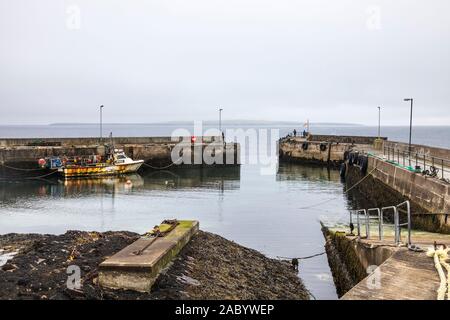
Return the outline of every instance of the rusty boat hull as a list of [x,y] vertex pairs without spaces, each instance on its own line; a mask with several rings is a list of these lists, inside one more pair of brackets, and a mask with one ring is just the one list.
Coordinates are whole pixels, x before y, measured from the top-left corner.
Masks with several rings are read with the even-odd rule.
[[81,166],[75,165],[71,166],[67,166],[59,169],[60,174],[65,178],[69,179],[71,178],[88,177],[111,176],[126,174],[134,173],[138,171],[144,162],[143,160],[138,160],[130,163],[110,164],[99,164],[88,166]]

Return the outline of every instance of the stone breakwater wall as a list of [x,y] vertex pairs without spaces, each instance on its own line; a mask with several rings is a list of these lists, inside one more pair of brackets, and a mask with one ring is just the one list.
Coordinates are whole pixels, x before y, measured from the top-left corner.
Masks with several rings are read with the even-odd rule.
[[[240,148],[238,143],[223,143],[222,137],[196,137],[194,144],[189,137],[135,137],[121,137],[113,139],[114,147],[123,149],[131,158],[143,160],[152,167],[158,168],[172,164],[172,152],[175,148],[184,149],[176,154],[184,158],[176,165],[189,166],[211,166],[240,165]],[[104,143],[100,143],[98,138],[41,138],[37,139],[0,139],[0,177],[23,175],[29,170],[39,169],[37,159],[56,156],[86,156],[104,154],[106,149]],[[211,155],[213,162],[205,157],[206,154]],[[107,138],[102,142],[109,142]],[[42,174],[37,171],[33,173]]]

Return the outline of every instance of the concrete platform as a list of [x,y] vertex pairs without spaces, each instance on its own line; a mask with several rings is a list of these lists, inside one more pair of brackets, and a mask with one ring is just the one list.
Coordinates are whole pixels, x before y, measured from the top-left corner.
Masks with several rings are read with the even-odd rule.
[[438,274],[434,266],[433,259],[427,257],[425,253],[412,252],[405,248],[399,248],[382,264],[370,275],[355,286],[340,299],[345,300],[436,300],[438,287],[440,283]]
[[[393,229],[386,228],[383,241],[378,240],[375,226],[371,226],[372,239],[359,239],[355,236],[344,235],[348,232],[348,226],[337,226],[327,228],[329,234],[342,234],[341,238],[352,247],[361,266],[365,269],[370,265],[378,265],[373,271],[342,296],[342,300],[436,300],[440,280],[432,258],[426,256],[426,252],[416,252],[408,250],[405,246],[399,247],[394,245]],[[450,235],[412,230],[412,242],[425,250],[436,241],[440,244],[450,245]],[[406,232],[403,232],[403,240],[406,236]],[[346,261],[347,266],[352,264]],[[344,255],[343,260],[347,260]]]
[[[130,245],[100,264],[99,269],[99,284],[102,286],[115,289],[126,289],[144,292],[150,292],[152,286],[159,274],[172,260],[189,241],[194,234],[199,230],[199,221],[179,221],[178,226],[164,237],[153,238],[147,237],[143,237]],[[140,251],[140,254],[135,254]]]

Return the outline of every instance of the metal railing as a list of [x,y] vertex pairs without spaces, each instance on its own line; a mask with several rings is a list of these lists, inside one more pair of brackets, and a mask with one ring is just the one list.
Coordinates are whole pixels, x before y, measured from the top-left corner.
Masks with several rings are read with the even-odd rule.
[[[411,215],[410,202],[406,201],[396,206],[397,210],[396,209],[397,221],[396,227],[397,225],[396,232],[397,236],[396,240],[396,244],[399,244],[401,237],[401,227],[403,226],[407,226],[408,234],[408,245],[411,245]],[[407,214],[407,222],[402,224],[400,223],[399,218],[399,212],[402,212]]]
[[384,146],[383,151],[384,156],[390,161],[394,162],[404,167],[408,166],[424,174],[434,177],[439,178],[443,180],[448,181],[450,174],[450,159],[446,159],[410,151],[397,149],[392,147]]
[[[361,238],[361,212],[364,217],[364,224],[366,235],[366,239],[370,239],[370,220],[374,220],[370,216],[370,212],[374,210],[375,209],[367,209],[369,210],[363,209],[359,209],[361,210],[356,210],[350,211],[350,224],[353,225],[353,216],[356,215],[356,230],[359,238],[360,236]],[[379,215],[378,218],[379,220]],[[379,224],[380,226],[380,221]]]
[[[406,227],[408,232],[407,241],[407,245],[411,246],[411,209],[409,200],[398,205],[380,208],[375,208],[354,210],[350,211],[350,231],[353,232],[353,216],[356,215],[357,233],[358,238],[361,238],[361,214],[364,218],[365,234],[365,239],[370,239],[370,220],[377,220],[378,224],[378,238],[380,241],[384,239],[384,214],[387,212],[392,212],[394,219],[394,241],[396,245],[399,245],[401,241],[401,231],[402,227]],[[407,223],[400,223],[400,219],[399,212],[406,213],[407,217]],[[370,215],[371,212],[376,212],[376,215]]]

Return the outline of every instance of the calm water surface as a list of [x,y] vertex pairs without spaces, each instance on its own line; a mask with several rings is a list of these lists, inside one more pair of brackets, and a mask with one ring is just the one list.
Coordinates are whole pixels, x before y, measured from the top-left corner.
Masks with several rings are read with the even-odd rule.
[[[199,219],[202,229],[216,233],[245,246],[258,250],[271,257],[299,257],[324,252],[324,240],[321,233],[319,220],[346,217],[348,204],[344,195],[338,172],[316,167],[283,165],[270,175],[261,175],[258,165],[242,165],[241,168],[213,169],[197,169],[150,172],[140,175],[128,176],[132,181],[132,187],[127,187],[125,178],[61,181],[56,180],[7,183],[0,184],[0,233],[19,232],[53,233],[58,234],[70,229],[107,231],[112,230],[127,230],[143,233],[165,218]],[[315,296],[321,299],[337,299],[332,278],[325,255],[319,257],[302,262],[300,276]],[[302,210],[305,205],[318,203],[331,197],[336,196],[337,200],[316,209]]]

